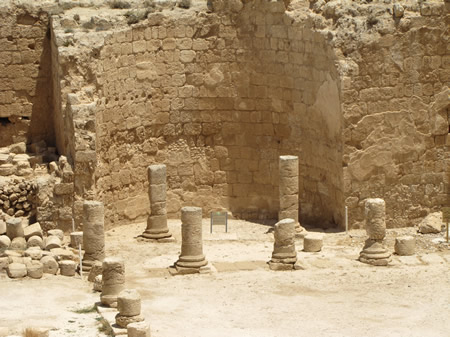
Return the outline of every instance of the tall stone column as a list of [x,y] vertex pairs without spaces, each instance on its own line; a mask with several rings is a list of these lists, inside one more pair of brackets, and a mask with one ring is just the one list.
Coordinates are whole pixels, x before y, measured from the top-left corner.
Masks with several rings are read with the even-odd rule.
[[118,294],[125,288],[125,268],[124,263],[122,259],[117,257],[109,257],[104,260],[102,266],[102,284],[101,303],[110,307],[116,307]]
[[297,255],[295,247],[295,220],[287,218],[282,220],[275,224],[274,237],[275,241],[272,255],[272,259],[269,261],[269,265],[270,269],[275,270],[289,270],[294,269],[294,265],[297,260]]
[[102,262],[105,257],[105,246],[104,223],[104,207],[103,203],[96,201],[85,201],[83,205],[83,245],[85,252],[82,263],[83,271],[89,271],[94,263],[98,261]]
[[391,255],[383,245],[383,241],[385,237],[386,230],[385,215],[385,200],[378,198],[374,198],[372,199],[367,199],[365,205],[365,223],[366,231],[369,237],[366,241],[363,249],[360,254],[359,260],[364,263],[380,266],[386,266],[390,261],[390,257]]
[[175,264],[176,269],[180,272],[191,273],[199,272],[199,268],[207,265],[207,262],[203,253],[202,234],[202,209],[198,207],[183,207],[181,210],[182,232],[182,240],[181,253],[178,260]]
[[300,231],[304,229],[300,226],[298,214],[299,212],[299,170],[298,157],[296,156],[287,155],[279,157],[279,208],[278,221],[289,218],[295,220],[295,226],[297,231]]
[[147,168],[149,183],[149,196],[151,212],[147,220],[147,227],[142,236],[145,238],[159,240],[166,239],[171,237],[167,224],[166,197],[166,166],[162,164],[158,165],[151,165]]

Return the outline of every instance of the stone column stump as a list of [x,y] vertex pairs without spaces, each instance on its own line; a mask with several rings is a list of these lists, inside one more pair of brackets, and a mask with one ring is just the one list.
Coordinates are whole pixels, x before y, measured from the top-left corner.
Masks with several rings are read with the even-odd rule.
[[394,248],[396,254],[400,256],[410,256],[415,254],[415,238],[412,236],[402,236],[396,238]]
[[275,270],[290,270],[294,269],[294,266],[297,261],[297,255],[294,242],[296,221],[293,219],[287,218],[282,220],[275,224],[274,231],[274,247],[272,255],[272,259],[268,262],[270,269]]
[[304,238],[304,246],[303,250],[306,252],[317,252],[321,251],[323,244],[323,235],[319,233],[308,233]]
[[147,220],[147,227],[142,236],[147,239],[153,239],[161,242],[168,241],[173,241],[167,225],[166,196],[166,165],[160,164],[158,165],[151,165],[147,168],[149,184],[149,196],[151,212]]
[[103,261],[105,257],[105,245],[104,222],[104,208],[103,203],[96,201],[85,201],[83,205],[83,236],[82,234],[83,245],[85,252],[82,262],[82,267],[83,271],[90,271],[91,268],[95,261]]
[[366,231],[369,237],[366,241],[363,249],[360,254],[359,260],[364,263],[379,266],[385,266],[390,262],[391,253],[384,247],[383,242],[386,233],[385,212],[385,203],[383,199],[377,198],[372,199],[367,199],[365,205],[365,221]]
[[116,323],[119,327],[125,328],[131,323],[141,322],[145,319],[140,315],[141,311],[141,299],[140,295],[137,290],[131,289],[125,289],[118,295],[117,300],[117,308],[119,312],[115,317]]
[[125,271],[124,262],[121,258],[115,257],[109,257],[104,259],[102,267],[102,292],[100,297],[101,303],[105,305],[113,308],[117,307],[117,297],[120,292],[124,289],[125,285]]
[[208,262],[207,262],[203,253],[202,234],[202,209],[198,207],[183,207],[181,210],[182,232],[182,240],[181,253],[178,260],[175,264],[175,267],[178,273],[184,274],[200,272],[200,268],[206,266]]
[[294,219],[296,232],[301,232],[305,229],[299,224],[299,170],[298,157],[296,156],[286,155],[279,157],[279,208],[278,219],[279,221],[287,218]]

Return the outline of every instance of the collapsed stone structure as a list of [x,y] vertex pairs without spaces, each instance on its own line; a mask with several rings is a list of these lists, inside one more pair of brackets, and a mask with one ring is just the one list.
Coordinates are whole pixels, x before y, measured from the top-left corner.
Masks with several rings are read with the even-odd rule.
[[[69,229],[73,217],[77,227],[83,226],[83,204],[85,200],[101,200],[105,205],[105,227],[146,219],[149,208],[145,170],[151,164],[165,164],[167,168],[167,217],[178,217],[182,206],[195,204],[202,207],[204,214],[215,209],[228,209],[234,216],[249,219],[277,218],[279,210],[279,156],[287,154],[298,156],[300,172],[298,184],[300,223],[317,227],[343,226],[343,206],[348,205],[351,228],[363,227],[365,199],[377,195],[387,201],[386,222],[388,227],[414,225],[429,212],[439,210],[448,200],[449,107],[450,65],[447,20],[450,8],[449,1],[404,1],[401,5],[390,1],[307,1],[231,0],[193,1],[190,9],[175,6],[175,2],[165,1],[167,8],[157,5],[143,9],[142,2],[131,0],[132,10],[111,9],[102,1],[24,1],[0,3],[1,70],[0,75],[0,146],[9,147],[21,142],[32,145],[43,141],[53,154],[67,156],[66,168],[47,165],[47,169],[59,171],[50,180],[55,189],[32,204],[43,227]],[[22,164],[21,169],[31,187],[37,166]],[[2,172],[10,171],[14,160],[9,155]]]

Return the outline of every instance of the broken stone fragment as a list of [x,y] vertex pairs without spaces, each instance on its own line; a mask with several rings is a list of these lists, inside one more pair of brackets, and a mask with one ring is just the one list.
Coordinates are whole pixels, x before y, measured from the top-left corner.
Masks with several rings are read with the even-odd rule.
[[27,242],[27,246],[28,248],[35,247],[39,247],[40,249],[44,249],[44,242],[42,238],[38,236],[33,236],[29,238]]
[[11,241],[9,237],[5,235],[1,235],[0,238],[0,250],[4,249],[8,249],[10,247]]
[[50,250],[51,254],[55,259],[57,261],[71,260],[71,261],[75,260],[75,256],[73,252],[70,250],[62,248],[54,248]]
[[7,230],[7,234],[8,236],[11,240],[17,237],[24,237],[24,231],[22,223],[22,220],[19,218],[11,218],[7,220],[6,224]]
[[76,272],[76,270],[77,264],[73,261],[68,260],[64,260],[59,263],[60,270],[60,274],[64,276],[74,276]]
[[102,290],[102,275],[98,275],[94,278],[93,285],[93,290],[99,292],[103,291]]
[[434,233],[436,234],[441,232],[442,226],[443,225],[441,212],[435,212],[428,215],[420,222],[418,231],[423,234],[427,234]]
[[100,297],[102,304],[111,307],[117,307],[117,297],[120,292],[124,289],[125,281],[125,269],[124,262],[121,258],[117,257],[110,257],[105,259],[104,259],[102,267],[102,293]]
[[412,236],[402,236],[396,238],[394,247],[395,251],[396,254],[402,256],[410,256],[415,254],[415,238]]
[[317,252],[321,251],[323,244],[323,235],[319,233],[310,233],[305,236],[304,241],[304,249],[302,249],[306,252]]
[[43,265],[40,261],[36,261],[34,260],[27,264],[27,275],[32,278],[37,279],[38,279],[42,278],[43,274]]
[[26,241],[24,237],[17,237],[12,240],[10,245],[10,249],[15,250],[26,250],[27,246],[27,245]]
[[62,230],[58,229],[52,229],[47,232],[49,236],[57,236],[60,240],[62,243],[64,240],[64,232]]
[[21,278],[26,276],[27,274],[27,269],[25,264],[17,263],[12,263],[8,265],[7,269],[7,273],[10,278]]
[[58,264],[54,258],[50,256],[44,256],[40,261],[43,265],[43,272],[45,273],[52,274],[56,275],[57,272],[59,267]]
[[33,236],[37,236],[42,237],[42,230],[40,224],[37,222],[33,224],[24,228],[24,235],[27,240],[31,237]]
[[28,248],[24,253],[24,256],[32,258],[34,260],[40,260],[42,257],[43,256],[42,251],[39,247],[30,247],[32,248]]
[[125,289],[119,293],[117,301],[117,308],[121,316],[135,316],[140,315],[141,311],[141,299],[140,295],[138,291],[134,289]]
[[45,240],[45,249],[49,251],[52,249],[57,248],[61,248],[61,241],[59,237],[54,235],[50,235],[52,236],[48,236]]
[[128,323],[127,328],[128,337],[151,337],[150,329],[150,325],[147,322],[143,321],[141,322]]
[[9,150],[11,153],[18,154],[22,154],[26,153],[26,146],[25,142],[22,142],[18,143],[10,145]]

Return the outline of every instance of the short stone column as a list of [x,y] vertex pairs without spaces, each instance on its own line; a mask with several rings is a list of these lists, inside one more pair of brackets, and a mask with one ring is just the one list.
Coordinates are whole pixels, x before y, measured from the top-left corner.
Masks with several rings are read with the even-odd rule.
[[303,250],[306,252],[317,252],[321,251],[323,244],[323,235],[319,233],[308,233],[304,238],[304,246]]
[[107,306],[112,307],[117,307],[117,297],[120,292],[124,289],[125,285],[125,269],[124,262],[121,258],[115,257],[109,257],[104,259],[102,266],[102,284],[101,303]]
[[85,201],[83,205],[83,236],[82,234],[83,245],[85,252],[82,262],[83,267],[83,271],[90,271],[91,268],[95,261],[103,261],[105,257],[105,245],[104,222],[104,208],[103,203],[96,201]]
[[130,323],[141,322],[145,320],[141,315],[141,299],[140,295],[137,290],[131,289],[125,289],[118,295],[117,300],[117,308],[119,312],[115,317],[116,323],[119,327],[126,328]]
[[198,207],[184,207],[181,209],[182,235],[182,240],[181,253],[178,260],[175,264],[177,271],[181,273],[198,273],[200,268],[206,266],[207,262],[203,253],[202,232],[202,209]]
[[289,270],[294,269],[294,266],[297,260],[297,256],[294,239],[295,237],[295,230],[296,220],[288,218],[279,221],[274,228],[274,247],[272,255],[272,259],[269,261],[269,265],[270,269],[275,270]]
[[151,165],[147,168],[149,184],[149,196],[151,212],[147,220],[147,227],[142,236],[143,238],[158,240],[166,240],[171,237],[167,224],[166,197],[166,165],[161,164],[157,165]]
[[363,249],[360,254],[359,260],[364,263],[380,266],[386,266],[390,261],[390,257],[391,255],[383,245],[383,241],[385,237],[386,230],[385,215],[385,203],[383,199],[377,198],[372,199],[367,199],[365,205],[365,221],[366,231],[369,237],[366,241]]
[[6,221],[6,235],[12,240],[17,237],[24,237],[24,231],[21,218],[11,218]]
[[396,254],[400,256],[410,256],[415,254],[415,238],[412,236],[401,236],[396,238],[394,248]]
[[300,231],[304,229],[300,226],[298,214],[299,212],[299,170],[298,157],[296,156],[287,155],[279,157],[279,209],[278,220],[288,219],[287,218],[295,220],[295,226],[297,231]]

